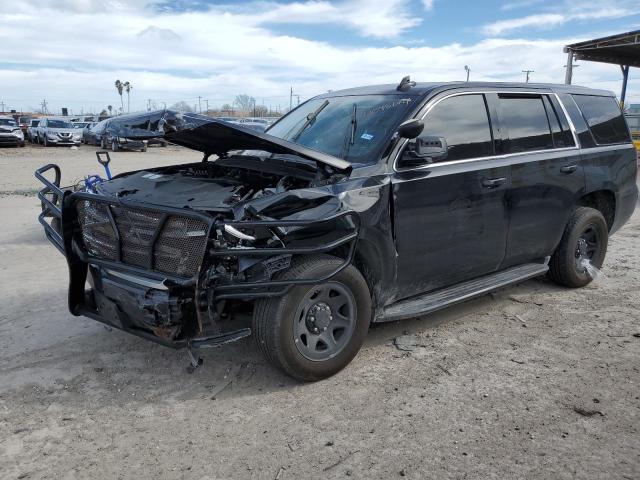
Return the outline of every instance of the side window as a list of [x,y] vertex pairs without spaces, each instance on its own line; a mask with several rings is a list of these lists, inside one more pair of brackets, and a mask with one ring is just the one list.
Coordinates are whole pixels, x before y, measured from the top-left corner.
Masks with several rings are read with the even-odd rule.
[[508,135],[506,153],[516,153],[554,148],[549,122],[543,101],[542,96],[522,96],[502,94],[499,98],[501,125],[506,128]]
[[544,94],[543,98],[545,107],[551,128],[554,146],[557,148],[573,147],[575,144],[570,128],[564,114],[555,100]]
[[614,97],[586,95],[572,95],[586,121],[589,126],[595,140],[598,145],[604,145],[630,142],[629,134],[621,111]]
[[446,157],[446,161],[475,158],[493,155],[493,144],[490,124],[484,96],[480,94],[470,94],[451,97],[439,102],[427,115],[424,120],[425,127],[422,135],[437,137],[442,137],[446,140],[448,153]]

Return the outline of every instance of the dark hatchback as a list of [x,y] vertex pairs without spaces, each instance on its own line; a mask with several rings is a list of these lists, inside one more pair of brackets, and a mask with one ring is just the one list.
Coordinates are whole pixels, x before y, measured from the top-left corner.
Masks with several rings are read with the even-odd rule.
[[[47,236],[67,258],[70,276],[69,307],[73,315],[83,315],[165,345],[193,349],[235,341],[252,333],[268,359],[298,379],[315,380],[334,374],[350,362],[360,348],[370,323],[396,320],[424,314],[513,283],[545,274],[561,285],[578,288],[592,281],[591,270],[602,267],[609,237],[630,218],[637,201],[635,150],[618,104],[610,92],[560,85],[485,83],[446,83],[416,84],[405,77],[400,84],[359,88],[321,95],[302,104],[263,133],[197,115],[157,112],[149,114],[168,141],[204,152],[203,162],[130,172],[75,192],[60,188],[59,168],[50,164],[36,173],[46,185],[40,196],[46,206],[40,218]],[[47,215],[61,220],[61,231],[47,223]],[[49,182],[42,173],[54,169],[57,179]]]

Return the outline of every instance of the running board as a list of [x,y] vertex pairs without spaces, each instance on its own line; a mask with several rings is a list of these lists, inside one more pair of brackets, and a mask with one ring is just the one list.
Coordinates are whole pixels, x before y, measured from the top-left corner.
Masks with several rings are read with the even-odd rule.
[[448,287],[400,301],[385,307],[383,313],[376,318],[376,322],[383,322],[394,321],[414,317],[432,312],[490,292],[494,290],[544,274],[549,270],[547,264],[534,263],[522,265]]

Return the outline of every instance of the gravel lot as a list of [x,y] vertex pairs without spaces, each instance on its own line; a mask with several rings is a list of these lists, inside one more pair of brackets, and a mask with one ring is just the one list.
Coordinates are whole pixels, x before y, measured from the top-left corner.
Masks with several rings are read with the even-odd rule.
[[[31,173],[40,165],[54,161],[63,167],[63,183],[72,183],[87,174],[100,172],[91,147],[77,149],[32,147],[0,150],[0,475],[1,479],[173,478],[198,479],[256,478],[273,479],[316,478],[352,478],[640,479],[640,304],[639,215],[611,239],[603,277],[584,290],[563,290],[541,278],[419,319],[373,327],[360,354],[348,368],[331,379],[313,384],[299,384],[265,363],[250,339],[204,353],[204,367],[186,375],[187,353],[173,351],[116,331],[109,332],[96,322],[71,316],[66,309],[67,274],[64,259],[46,242],[36,221],[39,205],[31,193],[38,186]],[[201,155],[174,147],[149,149],[148,153],[120,152],[113,155],[113,172],[153,165],[198,160]]]

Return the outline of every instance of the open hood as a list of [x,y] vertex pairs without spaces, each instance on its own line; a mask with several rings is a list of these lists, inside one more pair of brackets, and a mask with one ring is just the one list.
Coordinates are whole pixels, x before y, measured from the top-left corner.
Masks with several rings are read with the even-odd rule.
[[276,154],[288,154],[295,155],[327,165],[342,171],[348,170],[352,167],[349,162],[303,146],[277,138],[266,133],[260,133],[245,127],[201,115],[169,111],[149,112],[149,117],[160,117],[159,127],[164,133],[164,138],[172,143],[202,152],[208,155],[223,155],[230,151],[237,150],[251,150],[264,151]]

